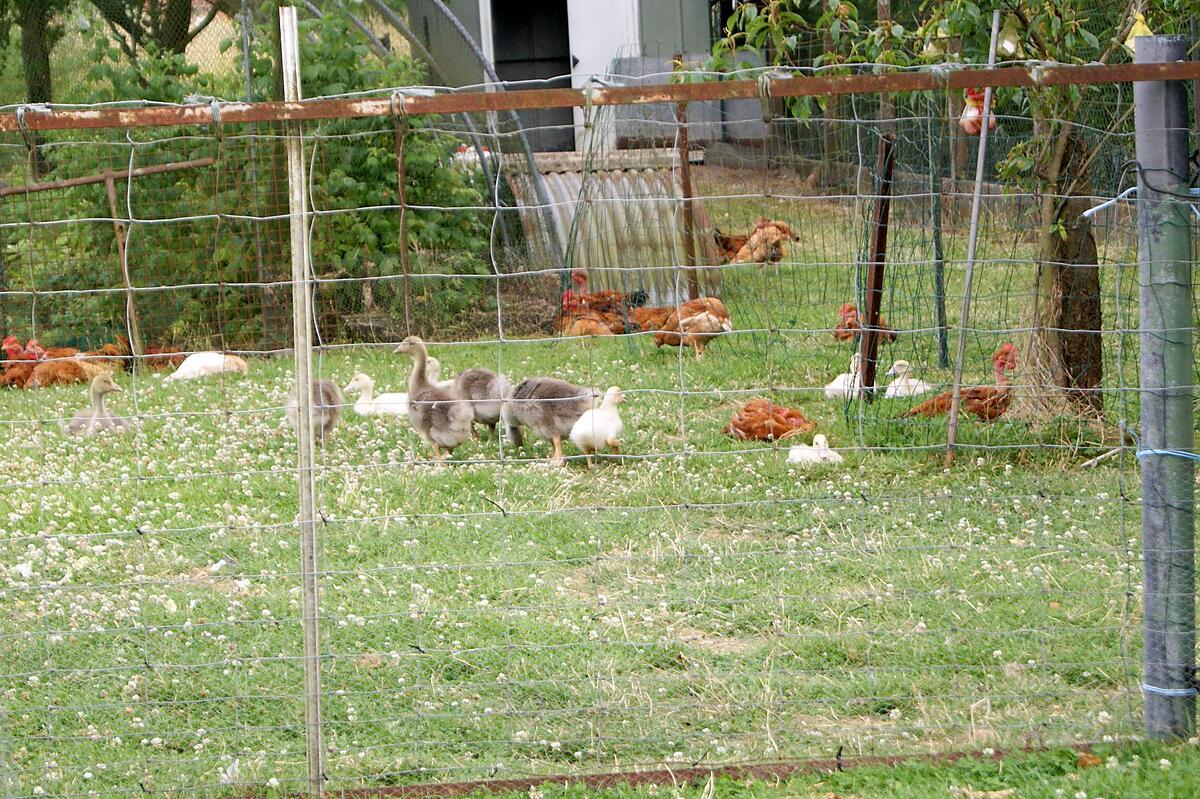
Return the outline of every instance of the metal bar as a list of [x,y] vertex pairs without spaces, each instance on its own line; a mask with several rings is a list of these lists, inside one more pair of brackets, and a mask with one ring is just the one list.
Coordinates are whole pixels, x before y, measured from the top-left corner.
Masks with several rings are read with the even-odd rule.
[[945,284],[945,263],[943,237],[943,195],[947,149],[952,149],[950,138],[940,125],[930,125],[930,139],[937,144],[931,151],[930,168],[931,196],[930,210],[934,269],[935,325],[939,367],[947,368],[949,363]]
[[[1007,750],[992,748],[980,751],[958,751],[921,755],[839,755],[833,758],[792,760],[742,765],[685,767],[666,769],[649,769],[587,774],[561,774],[516,778],[353,788],[330,791],[329,795],[341,799],[426,799],[458,797],[480,794],[503,794],[526,793],[546,785],[581,787],[595,790],[644,786],[666,786],[697,785],[708,779],[723,776],[735,781],[775,781],[802,774],[828,774],[853,768],[892,766],[914,761],[931,764],[951,764],[965,759],[998,762],[1019,753],[1029,754],[1052,751],[1042,746],[1027,746]],[[1097,747],[1096,743],[1074,743],[1064,746],[1068,750],[1089,751]]]
[[[929,72],[890,73],[878,75],[798,76],[770,80],[770,96],[789,97],[964,89],[968,87],[1016,87],[1102,84],[1131,82],[1200,79],[1200,61],[1147,64],[1024,66],[955,71],[945,76]],[[63,108],[25,115],[26,128],[33,131],[212,124],[212,110],[208,105],[88,109]],[[409,114],[445,114],[586,106],[588,102],[582,89],[559,88],[493,92],[448,93],[430,96],[405,96],[404,101]],[[317,99],[300,102],[222,103],[220,113],[223,124],[272,121],[301,121],[340,118],[383,117],[391,114],[390,97]],[[739,80],[641,86],[604,87],[592,90],[592,106],[671,103],[759,98],[759,81]],[[19,132],[15,113],[0,114],[0,132]]]
[[0,188],[0,198],[15,195],[21,195],[50,190],[102,183],[108,180],[125,180],[131,177],[140,177],[185,169],[209,166],[215,163],[215,159],[211,157],[180,162],[142,167],[129,170],[106,171],[99,174],[42,183],[34,183],[16,186],[7,186]]
[[404,160],[405,148],[409,126],[407,116],[397,115],[394,119],[394,141],[395,145],[398,195],[399,251],[402,271],[402,284],[403,306],[406,336],[412,335],[409,242],[406,190],[406,173]]
[[124,288],[127,330],[129,338],[134,369],[140,369],[142,363],[139,357],[144,353],[135,298],[128,266],[126,242],[126,228],[118,208],[118,202],[114,172],[107,169],[103,175],[113,225],[117,251]]
[[865,313],[860,344],[862,373],[861,384],[866,398],[873,399],[877,367],[878,349],[887,247],[896,138],[891,132],[881,135],[877,166],[879,181],[873,212],[870,251],[870,258],[865,295]]
[[[1194,462],[1185,454],[1194,452],[1192,321],[1192,261],[1189,204],[1178,195],[1187,196],[1189,128],[1185,82],[1140,83],[1134,90],[1136,157],[1140,172],[1138,185],[1141,451],[1142,483],[1144,669],[1143,673],[1144,713],[1148,737],[1185,739],[1194,734],[1196,709],[1194,505]],[[1142,36],[1134,40],[1137,62],[1185,58],[1188,48],[1185,36]]]
[[[978,239],[978,224],[981,206],[982,185],[985,171],[993,90],[991,86],[985,88],[984,105],[982,111],[980,137],[977,153],[975,183],[973,192],[965,270],[965,276],[953,381],[952,396],[948,420],[945,462],[947,467],[952,464],[958,424],[958,414],[961,398],[962,378],[971,296]],[[997,42],[1000,23],[1000,12],[997,8],[993,15],[988,64],[990,68],[995,63]]]
[[[286,145],[289,197],[294,353],[296,377],[299,511],[304,671],[305,739],[307,760],[308,794],[316,799],[322,795],[324,777],[322,733],[318,587],[317,580],[317,534],[315,512],[315,482],[312,417],[311,258],[308,234],[307,183],[301,126],[297,123],[289,126]],[[279,16],[284,96],[289,101],[298,101],[302,95],[296,10],[293,6],[279,7]]]

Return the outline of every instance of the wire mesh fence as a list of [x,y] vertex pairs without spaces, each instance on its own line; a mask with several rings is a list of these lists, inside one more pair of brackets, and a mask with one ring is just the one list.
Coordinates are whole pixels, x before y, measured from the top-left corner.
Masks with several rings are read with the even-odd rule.
[[[1065,325],[1097,376],[1075,399],[1046,410],[1044,397],[1069,395],[1033,366],[1048,265],[1043,193],[1006,177],[1001,166],[1012,145],[1035,135],[1028,118],[1000,118],[989,154],[970,317],[961,318],[971,184],[949,170],[950,159],[973,159],[977,138],[953,135],[944,92],[893,94],[897,118],[879,121],[873,95],[843,95],[826,116],[798,120],[775,102],[726,102],[714,113],[674,105],[589,107],[574,131],[581,152],[524,154],[521,135],[501,114],[409,114],[394,100],[391,115],[303,123],[315,377],[355,389],[316,408],[341,417],[316,452],[322,755],[328,789],[966,750],[1124,739],[1141,731],[1140,501],[1137,459],[1122,437],[1139,423],[1137,237],[1132,201],[1115,202],[1080,224],[1073,295],[1095,327]],[[44,132],[39,142],[4,133],[0,236],[5,343],[3,541],[3,748],[15,796],[304,789],[306,785],[304,665],[295,434],[285,411],[294,402],[286,124],[274,122]],[[474,367],[520,383],[546,375],[592,391],[570,412],[545,399],[525,405],[547,416],[577,416],[614,385],[624,394],[619,449],[592,456],[567,439],[565,469],[545,464],[569,431],[526,423],[522,447],[505,423],[447,430],[397,408]],[[863,392],[849,364],[862,332],[881,136],[897,136],[890,219],[878,361],[894,396]],[[1133,130],[1128,124],[1080,128],[1095,152],[1092,187],[1072,199],[1073,218],[1132,184]],[[954,469],[942,469],[953,344],[966,335],[964,414]],[[423,338],[441,373],[410,383],[416,345],[392,351],[411,334]],[[1121,118],[1130,84],[1097,90],[1094,117]],[[457,444],[445,463],[429,443],[443,433]],[[820,462],[816,433],[841,457]],[[93,381],[111,370],[121,393]]]

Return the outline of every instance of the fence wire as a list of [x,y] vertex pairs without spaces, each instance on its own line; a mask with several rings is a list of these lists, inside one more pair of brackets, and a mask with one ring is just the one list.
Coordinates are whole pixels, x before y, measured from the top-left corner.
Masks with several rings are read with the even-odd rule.
[[[944,94],[894,95],[897,118],[881,124],[873,97],[845,96],[809,121],[748,101],[689,105],[686,135],[673,106],[589,111],[569,128],[583,152],[536,153],[533,179],[516,128],[495,116],[417,116],[305,124],[302,141],[309,172],[316,376],[345,387],[358,372],[373,377],[375,394],[408,391],[411,358],[392,351],[409,334],[424,337],[445,381],[471,367],[623,391],[621,449],[589,466],[571,442],[563,469],[545,464],[552,446],[526,430],[526,447],[485,426],[440,463],[406,418],[374,414],[371,398],[347,393],[317,463],[323,740],[329,789],[862,755],[892,755],[1128,739],[1140,730],[1141,632],[1138,463],[1120,436],[1138,424],[1137,232],[1131,200],[1100,210],[1083,236],[1076,299],[1100,313],[1098,328],[1063,326],[1100,357],[1082,405],[1041,406],[1055,392],[1032,365],[1046,197],[1002,175],[1005,153],[1034,134],[1030,119],[1001,117],[989,155],[970,320],[960,319],[975,138],[960,135]],[[18,345],[3,366],[12,388],[0,394],[6,484],[0,492],[4,660],[0,735],[17,797],[305,788],[304,686],[294,434],[283,412],[291,394],[290,263],[283,125],[47,133],[34,160],[20,135],[0,139],[6,194],[0,198],[0,316]],[[914,397],[837,396],[830,388],[858,346],[834,337],[847,302],[863,312],[879,139],[890,130],[898,139],[882,315],[896,336],[880,343],[880,374],[902,360],[930,390]],[[942,469],[946,417],[904,415],[949,386],[957,335],[967,335],[964,386],[996,386],[994,352],[1012,342],[1018,355],[1004,411],[991,422],[964,415],[954,469]],[[690,273],[702,295],[721,298],[732,328],[710,340],[702,358],[635,323],[644,309],[688,303]],[[1087,209],[1132,184],[1133,131],[1083,127],[1097,151],[1092,186],[1071,202]],[[760,396],[816,424],[785,440],[753,440],[724,433],[739,409]],[[122,391],[105,399],[129,429],[73,438],[58,429],[86,404],[94,369],[110,369]],[[761,217],[791,228],[774,258],[743,262],[727,236],[752,236]],[[247,372],[168,381],[186,353],[236,353]],[[845,461],[811,466],[788,457],[821,433]],[[1117,118],[1131,99],[1129,86],[1105,87],[1090,114]],[[91,355],[27,361],[31,340]],[[607,314],[589,315],[605,291],[621,293]],[[26,365],[42,380],[16,384]]]

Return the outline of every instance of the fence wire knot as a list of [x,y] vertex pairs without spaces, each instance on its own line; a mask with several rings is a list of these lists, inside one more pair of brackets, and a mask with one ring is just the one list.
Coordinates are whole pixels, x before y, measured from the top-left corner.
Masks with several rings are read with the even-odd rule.
[[404,93],[398,90],[392,92],[390,99],[390,112],[392,116],[406,121],[408,112]]
[[771,73],[763,73],[758,76],[758,91],[762,112],[762,118],[765,123],[770,123],[773,117],[770,103],[772,98],[771,85]]
[[1141,683],[1141,688],[1146,693],[1170,698],[1189,697],[1196,696],[1198,692],[1195,687],[1179,688],[1163,688],[1145,683]]
[[50,113],[51,109],[48,103],[37,103],[33,104],[26,104],[18,106],[15,111],[16,122],[23,138],[27,146],[31,149],[35,146],[32,139],[32,134],[25,120],[26,113],[31,111],[37,113]]

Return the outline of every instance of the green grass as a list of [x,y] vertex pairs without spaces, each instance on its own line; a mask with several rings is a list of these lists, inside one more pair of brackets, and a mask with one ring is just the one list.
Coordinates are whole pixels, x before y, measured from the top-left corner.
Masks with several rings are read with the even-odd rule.
[[[1077,462],[1099,451],[1096,431],[1068,419],[1035,428],[1019,419],[962,423],[958,466],[941,468],[945,421],[901,420],[906,401],[858,405],[825,399],[819,388],[844,369],[849,352],[829,336],[838,305],[854,296],[852,268],[812,265],[850,240],[815,220],[804,230],[830,238],[799,245],[792,265],[730,269],[722,288],[739,333],[713,343],[704,359],[654,347],[647,336],[585,342],[545,340],[433,345],[447,375],[475,365],[626,390],[624,457],[589,471],[576,459],[564,471],[545,466],[546,442],[516,453],[483,439],[460,448],[452,465],[434,465],[405,422],[347,416],[319,458],[324,726],[331,787],[814,757],[897,754],[1122,739],[1138,730],[1140,645],[1137,474],[1130,462],[1081,471]],[[125,376],[112,408],[139,417],[135,432],[119,439],[67,440],[56,426],[84,401],[80,387],[0,394],[6,490],[0,493],[0,591],[10,611],[3,620],[3,751],[21,794],[210,787],[235,759],[240,780],[295,789],[305,774],[294,440],[280,410],[291,383],[289,360],[254,359],[249,377],[166,385],[157,376]],[[801,470],[786,463],[786,446],[732,441],[720,433],[736,406],[758,394],[801,408],[848,458],[844,467]],[[317,371],[343,384],[361,368],[384,390],[402,389],[409,362],[381,347],[325,351]],[[931,382],[945,382],[931,334],[922,332],[885,349],[884,359],[907,357]],[[959,771],[913,766],[906,796],[941,794]],[[986,381],[999,333],[979,333],[970,340],[968,380]],[[886,314],[898,328],[927,327],[932,311],[896,292]],[[987,301],[1031,276],[1029,265],[981,274],[979,295]],[[829,779],[838,794],[870,795],[885,773],[869,770]],[[1059,754],[1029,758],[1031,797],[1043,780],[1066,781]],[[892,268],[892,285],[928,288],[929,266]],[[1012,328],[1016,311],[992,304],[979,315],[985,329]],[[1132,790],[1153,775],[1146,766],[1122,770]],[[977,789],[1000,766],[978,765]],[[960,273],[950,271],[949,296],[960,290]],[[1117,779],[1097,768],[1080,780]]]

